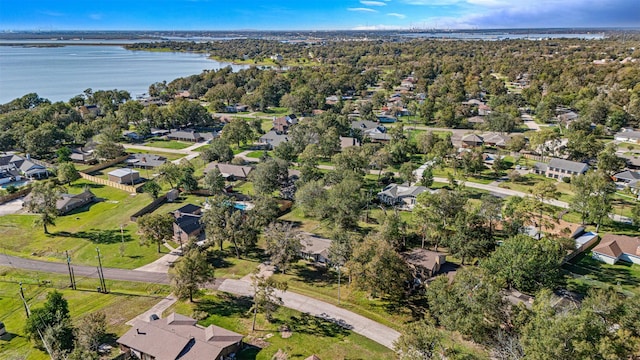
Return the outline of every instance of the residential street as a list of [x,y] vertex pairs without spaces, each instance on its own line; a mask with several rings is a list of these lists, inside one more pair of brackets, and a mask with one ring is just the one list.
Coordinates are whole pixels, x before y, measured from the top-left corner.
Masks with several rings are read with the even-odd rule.
[[[387,347],[392,348],[392,343],[400,336],[398,332],[388,327],[339,307],[302,295],[291,292],[279,293],[283,300],[284,306],[295,310],[333,321]],[[22,269],[53,273],[68,274],[67,264],[26,259],[2,254],[0,258],[0,266],[4,266]],[[169,278],[166,273],[150,272],[135,270],[104,268],[105,279],[152,283],[169,284]],[[253,296],[250,280],[218,279],[213,287],[219,290],[238,295]],[[97,269],[93,267],[73,265],[74,272],[77,278],[84,277],[97,278]],[[171,300],[167,299],[162,305]]]

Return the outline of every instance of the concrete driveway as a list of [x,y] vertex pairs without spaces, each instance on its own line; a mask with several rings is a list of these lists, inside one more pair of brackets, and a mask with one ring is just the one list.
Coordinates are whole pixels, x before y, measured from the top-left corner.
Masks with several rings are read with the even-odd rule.
[[1,205],[0,206],[0,216],[12,214],[14,214],[22,210],[23,202],[23,198],[19,198]]

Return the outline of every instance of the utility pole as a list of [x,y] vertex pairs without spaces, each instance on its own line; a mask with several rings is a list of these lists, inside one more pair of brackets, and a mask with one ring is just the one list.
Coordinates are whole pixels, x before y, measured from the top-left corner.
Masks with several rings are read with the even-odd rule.
[[341,267],[338,263],[338,304],[340,304],[341,298],[340,293],[341,275]]
[[101,256],[99,248],[96,248],[96,249],[98,256],[99,265],[98,269],[99,277],[100,279],[102,292],[107,293],[106,283],[104,277],[101,260]]
[[25,309],[26,317],[29,318],[30,314],[29,308],[27,303],[25,299],[22,284],[22,282],[19,282],[20,290],[20,296],[23,303]]
[[75,285],[73,276],[72,271],[72,269],[70,265],[70,257],[68,251],[65,251],[66,255],[68,268],[70,280],[70,288],[73,288],[71,289],[76,290],[76,286]]

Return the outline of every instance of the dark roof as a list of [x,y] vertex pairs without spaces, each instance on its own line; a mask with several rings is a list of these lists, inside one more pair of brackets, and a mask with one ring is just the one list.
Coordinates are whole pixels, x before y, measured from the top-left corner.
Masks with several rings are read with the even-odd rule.
[[147,167],[157,167],[164,164],[167,160],[165,157],[153,154],[148,154],[136,153],[131,155],[127,158],[126,162],[134,166]]
[[202,227],[201,221],[200,223],[201,216],[189,214],[182,214],[181,216],[175,219],[175,222],[182,231],[186,234],[191,234]]
[[640,237],[632,237],[623,235],[607,234],[602,237],[600,244],[593,249],[592,252],[606,255],[610,257],[617,258],[624,254],[640,257]]
[[203,209],[201,207],[193,204],[187,204],[176,210],[177,211],[183,214],[193,214],[197,212],[201,209]]

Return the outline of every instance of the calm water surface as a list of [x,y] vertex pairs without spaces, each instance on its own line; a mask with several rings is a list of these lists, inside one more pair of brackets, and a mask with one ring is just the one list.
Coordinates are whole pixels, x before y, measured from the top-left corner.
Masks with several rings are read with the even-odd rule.
[[150,84],[165,80],[169,82],[176,78],[200,73],[206,69],[219,69],[229,65],[236,71],[247,66],[233,65],[210,60],[203,54],[134,51],[130,51],[118,46],[84,46],[45,47],[20,47],[0,46],[0,103],[4,103],[28,93],[35,92],[40,96],[53,101],[65,101],[89,88],[96,90],[120,89],[129,91],[132,97],[146,93]]

